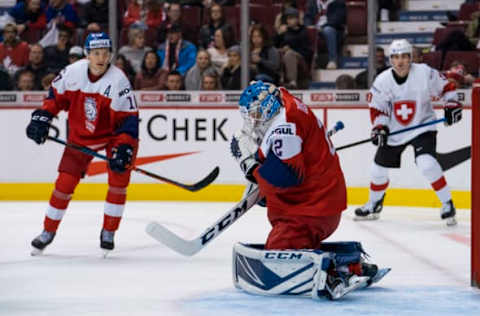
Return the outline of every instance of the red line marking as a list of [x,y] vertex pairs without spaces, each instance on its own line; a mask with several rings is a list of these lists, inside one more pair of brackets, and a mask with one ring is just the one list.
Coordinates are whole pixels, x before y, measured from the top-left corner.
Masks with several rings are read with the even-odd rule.
[[471,239],[467,236],[463,236],[458,234],[452,233],[447,233],[449,234],[444,234],[442,235],[452,240],[469,246],[471,242]]

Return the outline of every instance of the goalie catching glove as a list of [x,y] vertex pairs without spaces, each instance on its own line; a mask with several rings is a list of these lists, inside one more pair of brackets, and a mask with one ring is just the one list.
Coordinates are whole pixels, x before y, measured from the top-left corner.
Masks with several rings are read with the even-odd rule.
[[241,169],[245,176],[248,180],[255,183],[257,182],[253,175],[253,172],[259,165],[258,161],[255,158],[255,154],[258,150],[258,146],[254,138],[246,133],[242,130],[235,132],[232,138],[230,146],[231,152],[233,156],[239,164]]
[[444,109],[445,126],[449,126],[460,121],[462,117],[462,106],[459,102],[455,101],[449,101],[445,104]]
[[384,125],[378,125],[373,128],[371,132],[372,143],[377,146],[379,147],[383,147],[387,145],[388,136],[390,132],[388,127]]
[[48,135],[51,119],[52,121],[53,116],[50,112],[40,109],[36,109],[32,114],[31,120],[26,130],[27,137],[33,140],[38,144],[43,144],[46,140]]
[[133,149],[131,145],[125,144],[121,144],[112,149],[112,158],[109,159],[109,166],[112,171],[116,172],[121,173],[127,170],[131,166],[133,154]]

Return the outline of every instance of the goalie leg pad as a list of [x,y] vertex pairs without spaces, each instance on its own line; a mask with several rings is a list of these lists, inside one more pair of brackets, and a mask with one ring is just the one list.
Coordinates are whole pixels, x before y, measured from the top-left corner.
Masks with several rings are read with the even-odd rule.
[[327,252],[335,253],[335,263],[339,266],[357,263],[361,262],[362,255],[366,255],[360,242],[350,241],[345,242],[323,242],[321,245],[320,250]]
[[327,276],[327,271],[331,264],[333,256],[331,253],[318,250],[264,250],[263,245],[257,245],[237,243],[233,249],[233,280],[235,287],[243,290],[249,293],[263,295],[297,295],[314,297],[315,298],[324,294],[326,286]]

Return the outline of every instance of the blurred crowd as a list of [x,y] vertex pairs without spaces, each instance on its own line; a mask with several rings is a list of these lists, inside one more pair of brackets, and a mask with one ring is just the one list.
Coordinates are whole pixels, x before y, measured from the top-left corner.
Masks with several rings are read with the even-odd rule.
[[[116,22],[119,32],[118,50],[113,63],[124,71],[136,90],[237,90],[241,88],[241,75],[240,20],[238,0],[118,0],[118,18]],[[59,71],[67,65],[83,58],[83,41],[90,32],[108,31],[109,12],[108,0],[27,0],[22,1],[0,0],[0,6],[5,9],[0,18],[0,90],[46,90]],[[326,60],[322,68],[337,69],[342,55],[346,32],[347,7],[344,0],[251,0],[251,24],[249,29],[250,47],[250,79],[262,80],[295,89],[308,89],[312,78],[312,69],[320,66],[315,54],[319,37],[327,52]],[[365,71],[354,78],[347,74],[337,77],[337,88],[367,89],[367,75]],[[472,80],[459,60],[445,73],[462,86]],[[394,19],[398,8],[398,1],[380,1],[379,20]],[[380,46],[377,50],[377,74],[387,68],[388,60]],[[422,50],[416,47],[414,61],[422,63]]]

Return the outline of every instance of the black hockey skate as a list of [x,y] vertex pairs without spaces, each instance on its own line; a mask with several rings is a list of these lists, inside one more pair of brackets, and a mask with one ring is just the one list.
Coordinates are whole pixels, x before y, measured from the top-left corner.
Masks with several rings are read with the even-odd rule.
[[55,232],[49,232],[44,230],[41,234],[34,239],[32,240],[31,244],[33,248],[31,254],[33,256],[40,255],[46,247],[47,246],[52,242],[56,234]]
[[379,201],[372,203],[370,201],[365,204],[365,205],[361,207],[356,209],[355,212],[356,217],[353,219],[357,221],[368,220],[377,220],[379,217],[379,213],[382,211],[385,194],[384,193],[382,197]]
[[354,274],[338,272],[339,271],[329,271],[326,282],[325,287],[325,293],[328,299],[333,300],[337,300],[344,296],[348,293],[360,288],[363,288],[368,286],[369,277],[365,276],[358,276]]
[[102,230],[100,236],[100,246],[104,251],[105,258],[109,251],[110,251],[114,249],[114,236],[115,232],[114,231],[110,231],[103,229]]
[[456,213],[456,210],[451,199],[449,201],[443,204],[441,210],[441,219],[444,220],[445,218],[447,226],[453,226],[457,225],[457,222],[455,217]]

